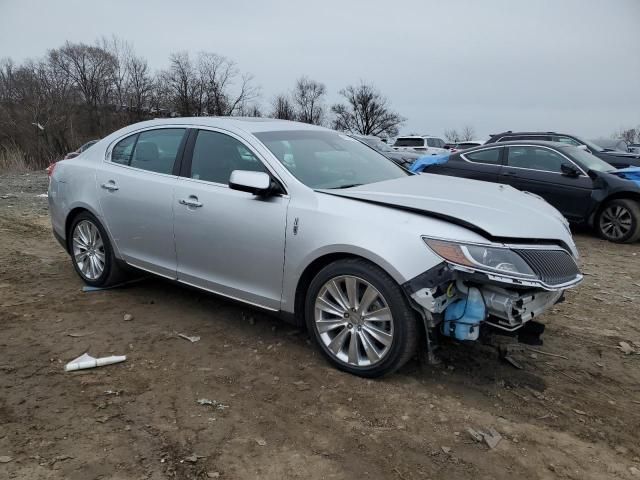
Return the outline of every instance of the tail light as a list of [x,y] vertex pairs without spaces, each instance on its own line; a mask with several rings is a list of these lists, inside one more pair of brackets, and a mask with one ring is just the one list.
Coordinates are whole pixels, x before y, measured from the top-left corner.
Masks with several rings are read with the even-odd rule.
[[57,163],[51,163],[46,169],[47,174],[50,179],[54,171],[56,164]]

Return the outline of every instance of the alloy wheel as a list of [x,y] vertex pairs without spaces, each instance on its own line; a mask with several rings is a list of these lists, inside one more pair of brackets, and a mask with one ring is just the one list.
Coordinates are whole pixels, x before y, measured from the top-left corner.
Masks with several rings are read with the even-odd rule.
[[314,314],[315,326],[322,342],[331,355],[340,361],[352,366],[366,367],[379,363],[388,353],[393,342],[394,324],[390,308],[382,294],[369,282],[361,278],[349,275],[341,275],[333,278],[326,282],[319,291],[315,301]]
[[607,237],[614,240],[619,240],[627,236],[632,228],[632,217],[631,212],[622,205],[614,204],[605,208],[599,219],[601,232]]
[[75,261],[79,271],[89,280],[95,280],[99,278],[104,271],[105,265],[105,253],[104,242],[96,225],[87,220],[82,220],[75,226],[72,237],[73,253]]

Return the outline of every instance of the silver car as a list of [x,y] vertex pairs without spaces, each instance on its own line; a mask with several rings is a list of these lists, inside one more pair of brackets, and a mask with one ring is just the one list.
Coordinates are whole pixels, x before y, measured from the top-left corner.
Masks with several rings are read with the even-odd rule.
[[372,149],[346,135],[331,130],[300,123],[267,119],[221,118],[177,118],[138,123],[111,134],[81,154],[84,160],[58,161],[50,178],[49,201],[54,234],[70,255],[77,274],[90,286],[109,286],[121,281],[131,266],[278,314],[307,328],[328,360],[340,369],[368,378],[395,371],[422,347],[432,349],[439,339],[477,340],[482,331],[517,331],[562,298],[563,291],[582,280],[576,261],[578,254],[565,219],[541,198],[501,185],[450,177],[411,174]]

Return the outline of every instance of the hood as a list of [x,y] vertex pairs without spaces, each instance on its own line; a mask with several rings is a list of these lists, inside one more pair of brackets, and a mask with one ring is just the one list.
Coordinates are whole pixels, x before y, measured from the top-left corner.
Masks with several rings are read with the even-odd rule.
[[602,153],[618,157],[635,158],[640,158],[640,154],[615,150],[604,150]]
[[476,231],[489,238],[500,239],[560,240],[573,250],[574,246],[566,221],[557,210],[536,195],[521,192],[510,186],[499,184],[434,174],[421,174],[340,190],[318,190],[325,193],[421,213],[455,223]]

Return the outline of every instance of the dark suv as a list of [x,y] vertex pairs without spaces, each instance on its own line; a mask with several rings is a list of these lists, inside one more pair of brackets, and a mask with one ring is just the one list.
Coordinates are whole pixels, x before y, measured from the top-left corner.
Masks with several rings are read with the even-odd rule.
[[501,133],[492,135],[486,144],[509,141],[533,140],[558,142],[580,147],[598,157],[616,168],[640,167],[640,154],[622,152],[606,150],[590,141],[587,141],[573,135],[554,132],[518,132],[508,131]]

